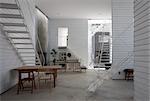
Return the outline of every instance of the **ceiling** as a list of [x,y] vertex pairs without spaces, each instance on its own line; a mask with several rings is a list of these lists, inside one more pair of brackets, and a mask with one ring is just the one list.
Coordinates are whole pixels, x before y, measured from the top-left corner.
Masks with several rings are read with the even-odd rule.
[[111,0],[36,0],[36,5],[50,18],[55,18],[76,19],[108,19],[106,20],[111,19]]

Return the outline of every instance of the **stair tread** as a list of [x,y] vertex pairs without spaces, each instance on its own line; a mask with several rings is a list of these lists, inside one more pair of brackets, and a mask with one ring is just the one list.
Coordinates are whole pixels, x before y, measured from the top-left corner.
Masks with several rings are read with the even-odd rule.
[[1,23],[5,26],[19,26],[24,27],[27,26],[23,23]]
[[31,38],[21,37],[23,38],[19,37],[10,37],[8,38],[15,39],[29,39]]
[[31,43],[12,43],[15,44],[33,44]]
[[5,32],[10,33],[28,33],[30,32],[24,31],[13,31],[5,30]]
[[0,8],[7,9],[20,9],[17,4],[13,4],[5,3],[0,3]]
[[19,49],[33,49],[34,51],[34,48],[16,48]]
[[24,57],[36,57],[34,56],[21,56]]
[[23,17],[19,14],[0,14],[0,18],[12,18],[19,19],[23,19]]

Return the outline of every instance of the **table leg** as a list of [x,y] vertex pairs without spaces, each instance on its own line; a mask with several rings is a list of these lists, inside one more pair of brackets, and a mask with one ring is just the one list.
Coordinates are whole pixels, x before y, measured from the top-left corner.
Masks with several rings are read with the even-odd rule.
[[18,95],[21,88],[21,73],[19,71],[18,76],[18,84],[17,93]]
[[53,76],[54,82],[54,89],[56,85],[56,74],[54,72]]

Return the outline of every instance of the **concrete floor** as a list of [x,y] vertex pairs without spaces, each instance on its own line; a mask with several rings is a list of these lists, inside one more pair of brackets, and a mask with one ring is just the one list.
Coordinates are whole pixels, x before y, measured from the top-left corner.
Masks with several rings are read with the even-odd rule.
[[95,72],[93,71],[87,71],[86,73],[70,72],[63,73],[59,73],[57,80],[57,83],[56,88],[53,88],[53,86],[52,82],[42,83],[40,89],[35,89],[33,94],[32,94],[29,92],[21,92],[18,96],[16,93],[16,87],[13,88],[7,92],[2,95],[1,96],[1,100],[4,101],[133,101],[133,81],[117,80],[109,80],[105,81],[103,85],[97,89],[95,93],[91,94],[87,92],[87,89],[89,84],[95,76]]

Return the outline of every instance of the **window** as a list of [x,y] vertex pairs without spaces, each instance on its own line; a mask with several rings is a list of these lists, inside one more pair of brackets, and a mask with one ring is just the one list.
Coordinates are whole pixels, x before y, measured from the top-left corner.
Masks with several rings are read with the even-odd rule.
[[99,42],[109,42],[110,38],[108,35],[104,35],[103,37],[103,35],[99,35]]
[[59,28],[58,29],[58,47],[67,47],[68,41],[68,28],[66,27],[61,27]]

